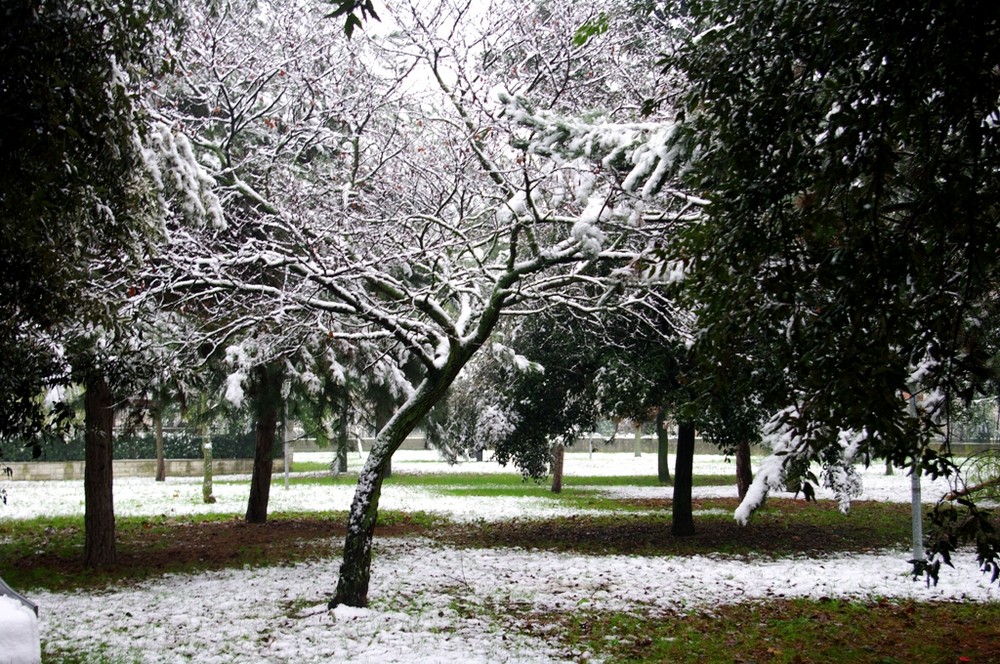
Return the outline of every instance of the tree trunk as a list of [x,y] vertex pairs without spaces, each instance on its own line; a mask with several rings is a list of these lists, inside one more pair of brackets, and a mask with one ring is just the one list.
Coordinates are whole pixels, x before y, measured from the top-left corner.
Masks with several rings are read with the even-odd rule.
[[337,473],[343,473],[347,472],[348,466],[348,445],[349,431],[348,420],[350,412],[350,402],[346,388],[341,399],[337,443],[336,457],[334,462]]
[[329,604],[330,609],[341,604],[359,607],[367,606],[373,538],[377,519],[378,505],[385,469],[384,463],[391,454],[391,445],[376,442],[361,473],[351,508],[336,592]]
[[694,453],[695,431],[693,423],[689,422],[683,422],[678,424],[678,436],[672,507],[672,534],[676,536],[689,536],[695,534],[692,506],[693,460]]
[[378,504],[385,471],[392,455],[404,441],[406,437],[444,395],[463,367],[489,337],[496,326],[505,303],[506,291],[519,277],[516,273],[510,272],[499,279],[481,315],[473,336],[462,343],[455,341],[450,347],[449,355],[443,367],[429,369],[422,382],[404,404],[398,408],[385,427],[379,432],[365,465],[360,474],[350,513],[344,548],[344,559],[340,567],[337,587],[334,598],[329,603],[330,609],[339,604],[361,607],[367,606],[373,536],[377,518]]
[[89,567],[102,567],[112,565],[116,563],[115,522],[113,496],[113,441],[112,436],[114,415],[112,394],[104,375],[89,375],[85,381],[84,407],[85,411],[85,468],[84,472],[85,506],[85,527],[84,564]]
[[156,468],[155,475],[155,481],[164,482],[166,477],[164,451],[163,431],[162,420],[162,406],[158,403],[152,412],[152,416],[154,421],[155,439]]
[[283,406],[283,433],[282,449],[283,457],[284,490],[288,491],[290,483],[290,474],[294,461],[294,452],[292,448],[293,440],[293,429],[289,414],[287,399]]
[[750,445],[748,441],[743,440],[736,444],[736,476],[739,499],[742,501],[745,497],[753,479],[751,463],[751,456]]
[[254,403],[256,416],[255,433],[255,453],[250,492],[245,520],[248,523],[265,523],[267,519],[270,486],[272,480],[274,443],[279,412],[283,400],[281,391],[283,379],[283,373],[279,366],[254,368],[255,378],[255,388]]
[[203,502],[207,504],[213,504],[217,501],[213,493],[213,448],[208,427],[203,427],[201,435],[202,439],[203,467]]
[[665,408],[661,407],[657,410],[655,422],[657,441],[658,479],[661,484],[669,484],[672,482],[669,467],[669,433],[665,426],[666,412]]
[[562,486],[564,462],[565,450],[565,445],[560,442],[555,445],[553,452],[552,476],[551,492],[560,494]]
[[[375,433],[376,439],[390,420],[392,415],[390,412],[384,412],[381,405],[376,408],[375,425]],[[390,454],[383,467],[383,480],[392,476],[392,460]]]
[[351,508],[344,548],[344,558],[340,568],[335,596],[329,603],[330,608],[343,604],[359,607],[367,606],[373,538],[381,489],[392,454],[399,448],[409,434],[442,396],[474,351],[473,347],[467,347],[462,354],[452,357],[446,367],[425,378],[413,395],[399,409],[379,432],[360,475]]
[[641,423],[637,421],[633,421],[633,428],[634,426],[633,436],[634,456],[638,458],[642,456],[641,443],[642,439],[641,428]]

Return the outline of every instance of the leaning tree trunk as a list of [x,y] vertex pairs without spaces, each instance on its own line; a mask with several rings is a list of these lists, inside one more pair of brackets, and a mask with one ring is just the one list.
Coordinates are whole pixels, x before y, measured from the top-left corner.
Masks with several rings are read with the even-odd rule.
[[85,520],[84,564],[90,567],[102,567],[112,565],[116,562],[115,523],[113,496],[113,445],[112,432],[114,415],[112,394],[104,375],[89,375],[85,381],[85,468],[84,472]]
[[361,471],[351,508],[336,592],[329,604],[330,608],[343,604],[358,607],[367,607],[373,537],[376,524],[381,489],[392,455],[402,444],[408,435],[443,395],[475,350],[473,346],[468,346],[459,354],[453,355],[445,367],[427,376],[414,393],[399,409],[378,433],[364,467]]
[[748,441],[743,440],[736,444],[736,453],[735,457],[736,465],[736,476],[739,499],[742,501],[745,497],[753,480],[750,445]]
[[690,422],[683,422],[678,424],[678,436],[672,508],[672,534],[676,536],[688,536],[695,534],[692,503],[693,463],[695,436],[694,424]]
[[553,452],[552,476],[551,492],[560,494],[562,486],[564,464],[565,452],[565,446],[561,441],[555,445]]
[[[383,430],[391,418],[392,414],[381,410],[383,406],[377,406],[376,410],[375,425],[375,429],[376,437]],[[390,454],[383,467],[383,479],[390,478],[392,475],[392,455]]]
[[248,523],[265,523],[267,519],[269,496],[273,467],[273,450],[279,412],[282,402],[281,390],[283,379],[283,373],[280,368],[270,367],[259,367],[254,370],[256,391],[254,402],[256,415],[255,436],[255,453],[250,492],[245,520]]
[[666,413],[666,408],[660,407],[657,411],[655,422],[657,442],[658,479],[660,483],[667,484],[672,482],[669,467],[669,433],[665,425]]

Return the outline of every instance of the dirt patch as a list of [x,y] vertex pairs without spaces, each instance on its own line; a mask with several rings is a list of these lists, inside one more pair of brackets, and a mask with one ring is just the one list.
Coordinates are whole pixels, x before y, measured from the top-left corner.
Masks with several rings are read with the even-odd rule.
[[[450,545],[473,548],[519,548],[577,552],[587,554],[782,556],[876,550],[904,543],[909,535],[908,506],[858,504],[852,517],[840,515],[832,504],[807,504],[803,501],[774,500],[744,528],[731,518],[737,502],[733,499],[701,499],[694,501],[696,535],[676,538],[670,532],[670,507],[667,501],[639,501],[653,513],[574,516],[542,520],[506,521],[457,524],[408,514],[386,514],[386,525],[378,527],[375,538],[421,535]],[[291,515],[273,517],[265,524],[247,524],[240,518],[202,520],[179,517],[121,520],[118,530],[117,563],[102,570],[89,570],[82,565],[82,534],[79,528],[47,529],[5,556],[4,578],[22,588],[42,587],[56,590],[126,583],[173,572],[187,572],[248,566],[290,564],[298,561],[339,556],[345,534],[345,517]]]
[[671,534],[669,501],[642,500],[633,502],[648,507],[663,507],[663,514],[618,515],[605,517],[573,516],[558,519],[510,521],[444,529],[437,538],[454,545],[473,547],[515,547],[589,553],[595,554],[670,555],[712,554],[780,556],[878,550],[905,542],[908,534],[908,506],[878,507],[879,519],[871,518],[869,505],[858,504],[852,516],[839,515],[832,503],[820,505],[791,500],[773,501],[769,510],[756,515],[748,526],[738,525],[731,516],[737,505],[736,499],[706,499],[693,501],[694,511],[719,510],[719,515],[695,517],[696,534],[677,538]]
[[[181,519],[158,519],[129,523],[118,530],[116,564],[97,570],[87,569],[82,562],[82,544],[64,547],[57,552],[42,550],[4,562],[4,576],[34,577],[35,584],[55,590],[84,586],[90,587],[139,580],[172,572],[206,570],[259,565],[287,564],[303,560],[339,555],[346,530],[342,519],[303,518],[274,518],[263,524],[249,524],[241,519],[202,521],[189,521]],[[400,537],[422,532],[426,527],[405,522],[377,528],[376,537]],[[57,536],[83,542],[78,529],[62,529]],[[38,571],[43,571],[48,578],[38,578]]]

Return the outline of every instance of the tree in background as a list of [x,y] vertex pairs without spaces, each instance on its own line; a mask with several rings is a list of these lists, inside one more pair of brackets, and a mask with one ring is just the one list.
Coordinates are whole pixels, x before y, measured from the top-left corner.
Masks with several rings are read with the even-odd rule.
[[[766,432],[778,456],[759,472],[738,516],[743,520],[781,478],[785,464],[800,458],[820,459],[832,452],[847,461],[877,456],[936,475],[953,471],[945,424],[953,397],[966,400],[988,389],[995,393],[1000,235],[1000,71],[1000,8],[979,2],[915,2],[889,6],[854,1],[831,3],[694,2],[683,3],[690,36],[665,64],[687,82],[675,105],[686,114],[676,144],[695,157],[686,179],[692,190],[708,200],[705,223],[687,227],[680,255],[687,261],[686,285],[698,308],[698,384],[703,392],[715,390],[726,375],[749,376],[772,420]],[[758,354],[754,348],[762,343],[782,371],[782,381],[766,387],[755,373],[733,368]],[[976,536],[980,563],[997,572],[997,538]],[[970,503],[965,522],[987,527],[986,518]],[[934,546],[945,558],[957,539],[949,535]],[[908,394],[917,394],[917,416],[908,413]],[[943,434],[941,451],[931,444]]]
[[[569,304],[517,319],[498,336],[504,343],[494,345],[493,352],[480,355],[431,415],[427,429],[430,440],[454,457],[459,452],[470,454],[488,445],[495,449],[495,459],[503,464],[513,462],[526,477],[541,478],[552,470],[554,492],[562,483],[557,471],[560,448],[573,443],[585,432],[594,431],[599,420],[647,421],[652,417],[660,418],[659,429],[666,414],[685,417],[688,394],[684,387],[687,358],[686,343],[691,316],[678,310],[660,289],[630,283],[620,295],[607,299],[603,306],[590,311]],[[682,479],[675,488],[675,496],[690,495],[691,467],[694,433],[684,438],[685,448],[677,471]],[[677,523],[693,524],[690,501],[674,501]],[[694,525],[679,528],[677,534],[690,534]],[[693,432],[693,426],[684,420],[684,433]],[[580,305],[586,298],[568,298]]]
[[[141,73],[158,67],[156,25],[173,11],[170,1],[140,3],[123,10],[118,3],[98,1],[82,7],[72,1],[48,0],[43,2],[9,1],[0,10],[0,119],[4,128],[0,141],[0,273],[4,285],[0,300],[0,435],[36,435],[52,423],[39,395],[65,380],[81,359],[67,356],[74,336],[87,336],[87,326],[111,326],[117,308],[128,298],[128,283],[113,283],[126,266],[135,267],[159,225],[159,209],[145,163],[143,144],[145,122],[135,94]],[[55,419],[66,420],[68,409],[55,410]]]
[[109,2],[75,3],[50,0],[42,2],[10,2],[3,5],[0,47],[0,119],[5,127],[0,142],[0,272],[5,284],[0,300],[0,435],[24,434],[38,450],[40,432],[68,423],[70,409],[58,399],[42,399],[48,390],[75,382],[84,386],[87,471],[84,561],[95,567],[115,561],[111,426],[118,393],[135,386],[145,373],[144,361],[134,361],[149,346],[138,333],[141,308],[132,301],[140,288],[134,275],[161,229],[167,205],[149,129],[139,95],[143,75],[162,66],[159,56],[163,40],[175,28],[173,3],[154,1],[123,6]]

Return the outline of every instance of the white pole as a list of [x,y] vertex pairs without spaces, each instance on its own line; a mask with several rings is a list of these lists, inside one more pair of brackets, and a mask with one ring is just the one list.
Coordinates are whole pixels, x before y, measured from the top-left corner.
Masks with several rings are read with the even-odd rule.
[[283,440],[284,472],[284,486],[285,490],[289,490],[289,481],[290,465],[289,460],[291,433],[291,428],[288,416],[287,397],[284,404],[284,421],[283,425],[284,431]]
[[[912,560],[917,562],[924,561],[922,522],[921,481],[921,473],[917,445],[914,449],[914,458],[911,470],[911,510],[912,532]],[[909,414],[916,419],[917,415],[915,395],[911,392],[909,396]]]
[[919,464],[915,459],[911,473],[912,528],[913,550],[913,561],[924,561],[922,525],[921,484],[921,472]]

